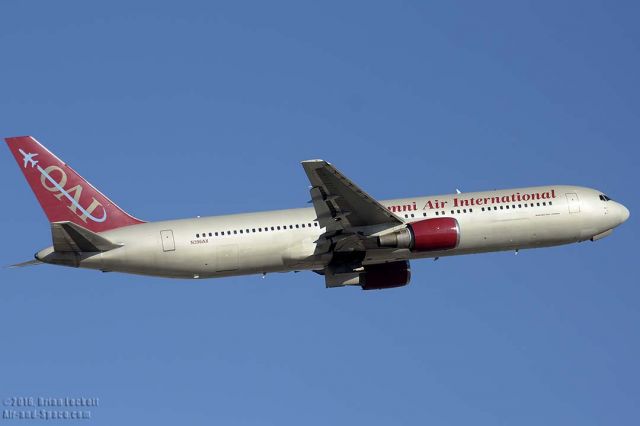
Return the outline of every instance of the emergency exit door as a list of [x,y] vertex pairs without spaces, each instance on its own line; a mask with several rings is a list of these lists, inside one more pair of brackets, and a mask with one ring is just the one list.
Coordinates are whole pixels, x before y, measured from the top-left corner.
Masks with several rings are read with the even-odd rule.
[[160,231],[163,250],[164,252],[173,251],[175,250],[175,243],[173,234],[172,230],[163,230],[161,231]]

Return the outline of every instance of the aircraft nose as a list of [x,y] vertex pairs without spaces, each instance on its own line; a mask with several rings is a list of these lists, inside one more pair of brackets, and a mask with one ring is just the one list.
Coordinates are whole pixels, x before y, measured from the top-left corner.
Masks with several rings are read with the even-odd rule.
[[624,206],[625,205],[620,204],[620,223],[623,223],[629,218],[630,214],[629,210]]

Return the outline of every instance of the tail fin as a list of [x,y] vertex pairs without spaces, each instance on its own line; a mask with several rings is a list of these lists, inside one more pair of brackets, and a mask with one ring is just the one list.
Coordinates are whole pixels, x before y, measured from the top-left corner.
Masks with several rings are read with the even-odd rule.
[[72,169],[43,146],[35,138],[28,136],[5,138],[6,142],[50,222],[56,222],[69,221],[94,232],[100,232],[121,227],[144,223],[125,212]]

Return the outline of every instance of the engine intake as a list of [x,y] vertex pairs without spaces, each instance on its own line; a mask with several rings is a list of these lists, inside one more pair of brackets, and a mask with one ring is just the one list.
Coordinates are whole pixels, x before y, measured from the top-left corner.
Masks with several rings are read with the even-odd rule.
[[460,233],[458,223],[455,218],[434,218],[415,222],[408,224],[407,227],[398,231],[378,237],[378,244],[381,247],[396,248],[405,248],[415,251],[435,251],[452,249],[458,246]]
[[374,290],[394,288],[404,286],[408,284],[411,277],[409,261],[397,261],[382,264],[364,265],[364,274],[361,274],[361,280],[360,284],[363,290]]
[[392,262],[379,264],[365,265],[355,270],[349,272],[333,273],[330,269],[325,271],[325,281],[327,288],[348,286],[351,285],[359,285],[364,290],[371,290],[386,289],[404,286],[408,284],[410,280],[410,267],[408,261],[396,261]]

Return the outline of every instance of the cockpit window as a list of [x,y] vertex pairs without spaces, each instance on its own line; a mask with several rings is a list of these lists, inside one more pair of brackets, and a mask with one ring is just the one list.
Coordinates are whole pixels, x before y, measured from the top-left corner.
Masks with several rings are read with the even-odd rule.
[[607,196],[603,194],[602,194],[599,196],[600,200],[605,201],[612,201],[610,200],[612,199]]

